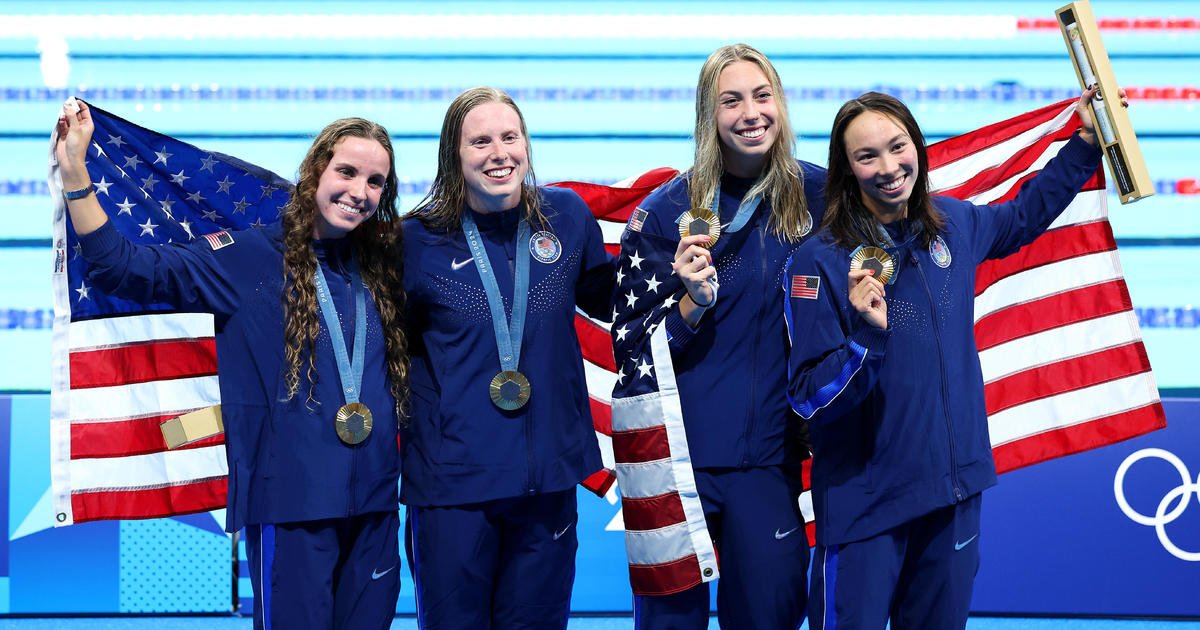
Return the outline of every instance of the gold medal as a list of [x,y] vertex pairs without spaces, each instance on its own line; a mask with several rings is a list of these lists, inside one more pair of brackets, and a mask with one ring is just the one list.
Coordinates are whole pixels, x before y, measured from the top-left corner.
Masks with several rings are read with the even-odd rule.
[[711,249],[717,242],[721,234],[721,228],[718,216],[708,209],[699,208],[687,211],[678,219],[678,229],[681,237],[700,235],[708,235],[709,241],[700,244],[707,249]]
[[889,284],[895,272],[895,263],[891,256],[881,248],[869,246],[859,248],[853,253],[850,266],[850,271],[857,271],[861,269],[866,269],[874,272],[872,276],[883,284]]
[[510,411],[519,409],[527,403],[531,395],[531,385],[528,379],[519,371],[507,370],[499,373],[492,379],[489,385],[489,394],[492,401],[499,408]]
[[356,402],[344,405],[336,412],[335,427],[338,437],[345,443],[349,445],[355,445],[365,441],[372,431],[373,425],[372,415],[368,407],[361,403]]

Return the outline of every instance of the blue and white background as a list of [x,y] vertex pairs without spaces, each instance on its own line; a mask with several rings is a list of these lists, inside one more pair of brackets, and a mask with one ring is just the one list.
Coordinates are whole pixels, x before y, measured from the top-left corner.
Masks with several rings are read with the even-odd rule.
[[[1031,26],[1029,20],[1050,20],[1061,2],[815,2],[524,2],[514,6],[480,2],[0,2],[0,472],[0,520],[9,537],[0,547],[0,614],[183,612],[224,612],[250,593],[249,580],[231,581],[233,550],[220,513],[151,521],[91,523],[53,530],[49,496],[50,199],[45,184],[49,133],[63,98],[73,93],[142,125],[292,176],[315,131],[337,117],[357,115],[380,121],[394,135],[405,209],[419,201],[434,173],[437,138],[445,108],[461,89],[484,83],[508,90],[526,113],[539,180],[615,181],[660,166],[684,168],[690,163],[695,79],[705,57],[717,46],[738,41],[754,44],[774,60],[786,87],[801,158],[824,164],[831,117],[843,101],[869,89],[889,90],[910,104],[931,142],[1077,94],[1076,79],[1058,29]],[[1129,110],[1158,195],[1124,207],[1110,195],[1110,209],[1127,280],[1167,410],[1169,429],[1120,444],[1008,474],[985,496],[984,557],[973,608],[982,613],[1200,617],[1200,376],[1200,279],[1200,7],[1190,2],[1094,2],[1097,18],[1158,18],[1163,26],[1116,25],[1101,31],[1120,82],[1144,89]],[[580,494],[580,548],[573,608],[577,611],[629,611],[630,601],[614,500]],[[412,611],[411,581],[406,579],[398,610]]]

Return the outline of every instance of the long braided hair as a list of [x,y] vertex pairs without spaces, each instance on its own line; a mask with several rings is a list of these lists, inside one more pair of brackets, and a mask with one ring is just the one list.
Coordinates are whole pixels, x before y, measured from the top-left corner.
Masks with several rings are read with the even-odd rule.
[[285,345],[287,401],[300,390],[302,365],[306,363],[304,378],[309,382],[308,402],[313,402],[312,385],[317,379],[314,353],[319,330],[319,318],[314,277],[318,263],[313,245],[314,223],[319,211],[315,197],[321,176],[328,166],[339,143],[347,136],[375,140],[385,149],[389,157],[389,170],[376,212],[348,235],[360,264],[363,281],[373,298],[384,334],[388,378],[398,418],[404,419],[403,411],[406,403],[409,362],[404,320],[405,298],[402,281],[401,228],[396,209],[398,186],[393,148],[387,131],[382,126],[362,118],[345,118],[333,122],[319,133],[299,167],[298,182],[283,211],[284,271]]

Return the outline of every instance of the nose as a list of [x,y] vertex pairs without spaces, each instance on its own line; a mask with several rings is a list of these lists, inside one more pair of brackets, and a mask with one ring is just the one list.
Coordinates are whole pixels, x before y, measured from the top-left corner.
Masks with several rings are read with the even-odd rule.
[[367,183],[365,178],[356,178],[350,183],[348,192],[356,201],[361,200],[366,198]]
[[752,99],[748,99],[743,102],[742,118],[746,122],[751,122],[756,120],[759,116],[757,104]]
[[889,153],[885,152],[879,161],[880,169],[881,174],[889,175],[895,173],[899,161]]

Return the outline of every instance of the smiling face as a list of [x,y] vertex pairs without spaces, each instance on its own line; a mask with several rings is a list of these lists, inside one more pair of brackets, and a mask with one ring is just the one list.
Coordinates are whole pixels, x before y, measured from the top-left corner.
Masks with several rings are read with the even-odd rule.
[[468,205],[477,212],[495,212],[515,208],[521,200],[522,186],[528,171],[527,146],[519,115],[513,108],[502,102],[490,101],[482,104],[469,111],[463,120],[459,152]]
[[862,202],[881,223],[889,223],[907,216],[907,205],[919,173],[918,153],[915,144],[903,127],[891,117],[877,111],[867,110],[851,120],[844,134],[846,156],[860,188]]
[[331,158],[321,175],[315,195],[318,214],[314,222],[314,237],[318,239],[341,238],[371,217],[377,209],[390,169],[389,153],[377,140],[350,136],[346,136],[336,144]]
[[768,154],[778,135],[778,110],[773,89],[767,77],[755,63],[748,61],[737,61],[725,67],[720,73],[717,86],[716,120],[726,171],[741,177],[757,177],[761,171]]

